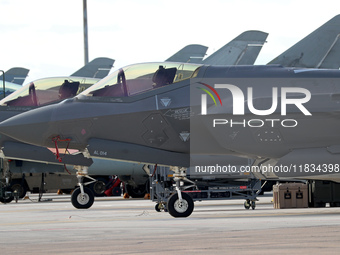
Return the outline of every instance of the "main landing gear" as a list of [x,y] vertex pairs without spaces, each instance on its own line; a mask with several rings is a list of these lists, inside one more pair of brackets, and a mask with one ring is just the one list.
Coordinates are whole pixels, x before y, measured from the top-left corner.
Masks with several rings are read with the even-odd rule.
[[202,178],[195,178],[195,183],[186,177],[186,169],[175,167],[155,167],[153,173],[150,177],[150,181],[151,185],[150,190],[150,198],[157,203],[155,207],[156,211],[163,211],[167,212],[174,217],[187,217],[193,212],[194,206],[193,201],[218,200],[245,199],[244,205],[245,209],[255,209],[258,194],[261,192],[261,180],[254,178],[238,181],[240,180],[230,180],[223,178],[209,180],[205,180]]
[[[154,201],[157,201],[155,209],[158,212],[162,211],[169,212],[170,215],[174,217],[186,217],[190,216],[193,211],[194,207],[194,202],[192,197],[182,190],[194,187],[196,187],[195,183],[186,177],[186,168],[171,167],[170,170],[174,172],[173,177],[173,181],[175,182],[175,186],[172,185],[172,183],[162,178],[169,175],[164,173],[163,172],[162,176],[157,173],[157,181],[156,176],[152,176],[151,179],[152,184],[151,195]],[[189,186],[184,186],[184,182],[189,183]]]

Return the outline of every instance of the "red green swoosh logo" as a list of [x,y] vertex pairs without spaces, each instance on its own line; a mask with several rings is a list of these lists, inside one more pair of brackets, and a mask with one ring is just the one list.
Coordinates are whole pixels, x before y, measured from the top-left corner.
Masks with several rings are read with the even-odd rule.
[[[207,84],[199,82],[201,84],[210,89],[217,97],[218,98],[221,105],[222,107],[222,102],[220,97],[216,90],[211,86]],[[208,94],[213,100],[215,104],[216,105],[217,105],[216,101],[212,93],[208,90],[204,88],[198,87],[197,88],[202,90]]]

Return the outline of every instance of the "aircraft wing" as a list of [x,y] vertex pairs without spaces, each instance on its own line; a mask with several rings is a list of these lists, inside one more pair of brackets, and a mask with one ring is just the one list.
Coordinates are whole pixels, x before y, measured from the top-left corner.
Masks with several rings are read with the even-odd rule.
[[84,77],[97,78],[103,78],[108,75],[108,74],[113,66],[113,64],[115,60],[109,58],[105,58],[101,57],[103,58],[98,58],[94,59],[71,75],[72,76]]
[[318,148],[313,148],[297,149],[293,150],[289,153],[279,159],[276,165],[279,166],[284,166],[288,169],[291,171],[278,171],[274,173],[281,178],[292,178],[309,179],[326,180],[330,180],[340,182],[339,159],[340,161],[340,145],[333,145],[333,146]]
[[189,166],[189,154],[175,152],[163,150],[158,149],[140,145],[128,143],[109,140],[93,138],[88,140],[88,150],[92,157],[123,160],[129,161],[133,158],[135,162],[149,163],[156,162],[161,165],[177,165],[187,167]]
[[62,163],[57,160],[55,155],[49,149],[18,142],[12,142],[8,141],[4,143],[2,150],[6,158],[12,159],[23,160],[38,162],[43,163],[62,164],[89,166],[93,163],[92,159],[86,158],[81,154],[74,155],[64,154],[61,155]]

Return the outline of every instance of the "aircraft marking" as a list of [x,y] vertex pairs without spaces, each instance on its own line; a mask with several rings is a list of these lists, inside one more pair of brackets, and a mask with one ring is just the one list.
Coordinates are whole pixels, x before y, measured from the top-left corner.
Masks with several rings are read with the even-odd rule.
[[166,107],[170,106],[171,102],[171,98],[161,98],[160,100],[162,105],[165,107]]
[[186,119],[190,119],[192,112],[190,107],[185,108],[177,109],[173,110],[171,109],[167,111],[164,115],[165,116],[170,117],[172,118],[181,120]]
[[182,131],[184,132],[180,133],[180,137],[183,142],[187,142],[189,140],[190,134],[190,133],[186,131]]

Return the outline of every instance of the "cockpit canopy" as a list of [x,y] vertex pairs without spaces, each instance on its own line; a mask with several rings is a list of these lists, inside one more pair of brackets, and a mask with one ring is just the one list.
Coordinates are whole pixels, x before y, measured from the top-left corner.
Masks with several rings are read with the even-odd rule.
[[5,91],[3,88],[3,83],[4,82],[0,81],[0,99],[5,97],[9,95],[17,90],[22,88],[22,86],[21,85],[10,82],[5,81]]
[[80,94],[82,95],[96,97],[126,97],[136,95],[151,90],[188,79],[196,76],[198,70],[201,65],[196,64],[180,63],[162,62],[160,63],[146,63],[133,65],[125,67],[116,71],[93,86]]
[[40,106],[45,105],[63,100],[67,98],[73,97],[85,90],[100,80],[95,78],[75,77],[57,77],[55,78],[46,78],[37,80],[25,85],[18,90],[8,96],[0,101],[0,106]]

